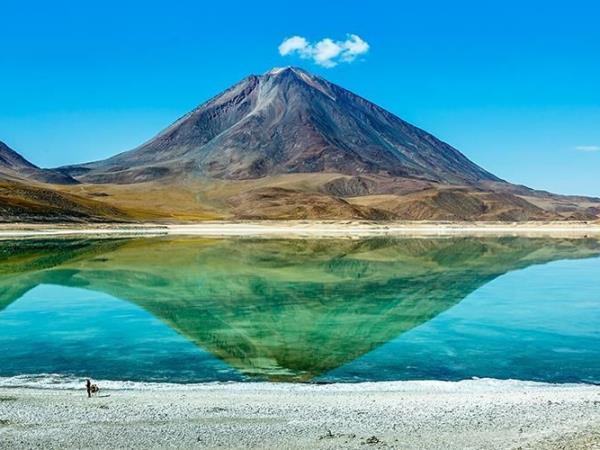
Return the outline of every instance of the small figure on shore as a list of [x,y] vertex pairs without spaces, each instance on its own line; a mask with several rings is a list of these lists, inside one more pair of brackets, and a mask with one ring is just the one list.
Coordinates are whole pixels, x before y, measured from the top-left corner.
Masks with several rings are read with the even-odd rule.
[[99,388],[96,384],[92,384],[90,380],[88,378],[86,381],[86,390],[89,398],[93,395],[91,394],[96,394],[99,392]]

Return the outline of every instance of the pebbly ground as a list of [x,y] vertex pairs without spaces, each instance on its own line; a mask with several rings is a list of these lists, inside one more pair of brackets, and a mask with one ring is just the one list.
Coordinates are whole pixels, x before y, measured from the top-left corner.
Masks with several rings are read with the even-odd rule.
[[452,449],[600,449],[600,386],[562,385],[477,380],[456,383],[429,382],[370,383],[347,385],[294,385],[261,383],[251,384],[213,384],[163,389],[144,388],[103,390],[97,397],[88,400],[84,390],[0,387],[0,449],[81,449],[86,448],[129,449],[176,448],[337,449],[341,448]]

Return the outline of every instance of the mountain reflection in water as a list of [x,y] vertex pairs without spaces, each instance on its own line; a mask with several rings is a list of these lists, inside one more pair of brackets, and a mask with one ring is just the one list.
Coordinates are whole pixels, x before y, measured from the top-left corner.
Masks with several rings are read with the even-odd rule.
[[279,381],[309,381],[351,362],[444,312],[487,283],[508,272],[557,260],[589,258],[600,255],[600,243],[593,239],[551,239],[514,237],[492,238],[383,238],[356,240],[203,239],[178,238],[20,240],[0,242],[0,312],[38,285],[49,284],[101,292],[141,307],[184,337],[249,378]]

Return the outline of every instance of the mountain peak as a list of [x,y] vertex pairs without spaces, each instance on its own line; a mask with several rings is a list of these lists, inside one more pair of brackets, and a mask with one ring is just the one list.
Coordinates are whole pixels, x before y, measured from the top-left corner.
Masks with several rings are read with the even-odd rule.
[[287,71],[292,70],[292,67],[291,66],[288,66],[284,67],[274,67],[270,70],[264,73],[264,75],[277,75],[282,73],[283,72]]
[[287,73],[294,73],[298,75],[302,74],[312,76],[310,73],[303,69],[298,67],[292,66],[287,66],[283,67],[275,67],[268,71],[263,74],[266,75],[275,76]]
[[292,86],[298,86],[298,85],[315,89],[326,96],[335,101],[336,97],[331,88],[330,83],[320,77],[316,76],[305,70],[298,67],[288,66],[287,67],[275,68],[265,73],[260,79],[267,85],[269,85],[271,81],[275,86],[282,86],[287,90]]

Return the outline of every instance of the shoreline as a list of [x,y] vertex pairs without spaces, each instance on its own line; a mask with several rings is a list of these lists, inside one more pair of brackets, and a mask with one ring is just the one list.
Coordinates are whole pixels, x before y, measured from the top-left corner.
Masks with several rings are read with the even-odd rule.
[[[424,391],[474,392],[480,389],[506,392],[524,389],[563,388],[575,388],[597,390],[600,396],[600,383],[579,381],[566,383],[513,379],[481,378],[474,377],[465,379],[452,380],[425,379],[368,381],[296,382],[248,381],[205,381],[183,382],[119,380],[103,379],[94,379],[94,383],[101,385],[104,391],[149,391],[222,390],[243,390],[247,388],[258,388],[273,391],[312,391],[325,390],[348,391],[390,390],[411,392]],[[73,391],[82,391],[86,377],[48,373],[38,374],[25,374],[10,376],[0,376],[0,389],[19,389]]]
[[600,445],[600,387],[595,385],[570,384],[566,385],[482,379],[455,382],[437,381],[410,381],[320,385],[259,383],[210,383],[164,389],[102,389],[97,397],[88,400],[84,390],[0,386],[0,448],[165,448],[350,448],[455,449],[550,448],[592,449]]
[[600,223],[570,222],[526,222],[510,223],[488,222],[381,222],[347,221],[210,221],[194,224],[160,224],[156,223],[122,224],[0,224],[0,239],[34,237],[97,236],[181,236],[226,237],[339,238],[390,236],[408,237],[413,236],[495,236],[499,235],[577,237],[600,236]]

